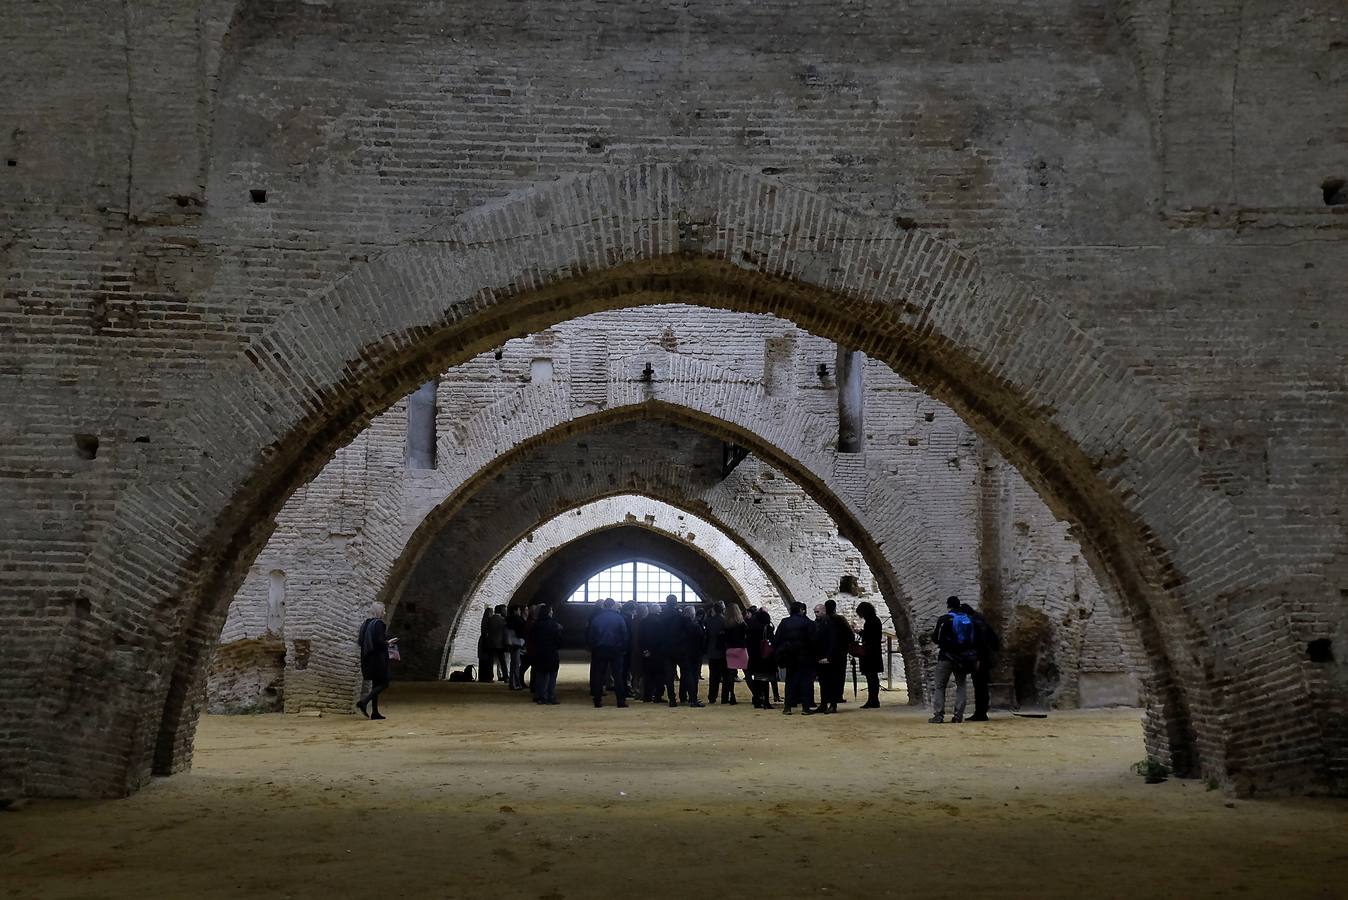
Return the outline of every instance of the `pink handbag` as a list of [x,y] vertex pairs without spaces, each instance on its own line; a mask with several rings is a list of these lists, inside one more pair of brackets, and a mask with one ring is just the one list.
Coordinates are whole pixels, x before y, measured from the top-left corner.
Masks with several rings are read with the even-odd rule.
[[747,669],[749,660],[747,648],[741,647],[728,647],[725,654],[726,664],[728,669]]

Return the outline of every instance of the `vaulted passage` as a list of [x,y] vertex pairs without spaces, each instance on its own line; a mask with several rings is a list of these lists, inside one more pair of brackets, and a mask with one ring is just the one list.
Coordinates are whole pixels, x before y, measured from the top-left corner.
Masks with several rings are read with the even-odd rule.
[[[668,881],[647,893],[727,893],[726,884],[779,886],[782,854],[843,848],[835,828],[858,828],[845,872],[799,883],[801,895],[923,888],[910,856],[961,882],[937,843],[957,816],[1001,855],[992,893],[1074,896],[1105,881],[1140,894],[1262,891],[1303,859],[1269,860],[1225,818],[1251,799],[1348,793],[1347,318],[1342,307],[1345,149],[1341,4],[1139,0],[889,4],[360,0],[0,3],[0,655],[0,809],[19,799],[132,797],[125,829],[164,839],[162,880],[135,862],[150,846],[131,836],[90,865],[139,893],[340,894],[356,871],[333,846],[308,882],[167,877],[221,852],[267,867],[286,842],[243,849],[235,836],[338,834],[312,793],[368,775],[345,815],[407,847],[451,846],[454,816],[500,843],[458,841],[481,865],[392,880],[380,890],[566,897],[614,890],[608,861],[561,859],[561,841],[661,843],[650,823],[735,836],[741,879]],[[121,891],[73,883],[71,836],[112,813],[38,806],[36,831],[0,864],[38,873],[33,894]],[[167,797],[227,831],[218,842],[195,821],[166,839]],[[1193,839],[1132,825],[1157,802]],[[1013,859],[1071,858],[1032,883],[1010,873]],[[240,826],[228,797],[252,798],[259,824]],[[1258,806],[1266,831],[1288,824],[1272,803]],[[1121,844],[1100,843],[1099,822],[1120,822]],[[1147,854],[1165,846],[1173,873]]]

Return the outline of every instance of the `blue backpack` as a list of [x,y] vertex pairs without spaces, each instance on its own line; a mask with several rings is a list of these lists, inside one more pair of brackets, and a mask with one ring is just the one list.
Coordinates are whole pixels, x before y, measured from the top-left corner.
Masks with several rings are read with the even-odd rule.
[[950,612],[951,626],[956,652],[960,653],[973,650],[974,645],[974,626],[970,617],[966,614],[956,611]]

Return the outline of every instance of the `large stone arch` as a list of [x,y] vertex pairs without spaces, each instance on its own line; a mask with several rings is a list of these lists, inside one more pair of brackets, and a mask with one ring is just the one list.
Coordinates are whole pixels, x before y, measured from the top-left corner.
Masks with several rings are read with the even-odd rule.
[[[536,572],[580,542],[623,528],[642,528],[697,553],[735,587],[741,605],[775,595],[774,614],[798,597],[799,585],[808,581],[798,573],[783,570],[784,557],[770,563],[767,569],[740,545],[740,538],[715,528],[711,523],[678,506],[630,494],[607,497],[559,515],[539,525],[526,537],[540,536],[533,544],[521,537],[474,579],[447,637],[442,667],[451,661],[454,643],[467,646],[461,635],[471,623],[466,614],[486,603],[495,605],[509,601]],[[581,528],[554,529],[562,539],[556,539],[549,528],[582,513]],[[645,500],[641,511],[650,510],[649,518],[630,513],[632,499]],[[727,557],[727,550],[741,554],[742,561]],[[469,641],[475,639],[476,631],[468,634]]]
[[[1314,781],[1323,761],[1323,743],[1283,610],[1260,601],[1265,574],[1225,499],[1203,481],[1195,441],[1153,396],[1143,377],[1126,369],[1073,322],[1068,310],[1028,286],[983,272],[975,260],[934,237],[853,212],[770,178],[702,162],[642,165],[569,179],[511,195],[421,236],[355,271],[327,292],[290,309],[234,361],[181,418],[182,476],[171,482],[141,483],[127,491],[88,565],[81,591],[108,627],[95,654],[132,653],[144,675],[136,684],[115,685],[101,701],[120,711],[108,724],[127,752],[85,765],[53,753],[34,765],[81,770],[68,783],[84,793],[122,792],[190,761],[190,730],[159,729],[190,707],[221,616],[284,499],[375,414],[434,373],[500,341],[584,312],[671,300],[780,315],[815,333],[866,351],[953,408],[1021,470],[1054,511],[1076,523],[1095,570],[1117,588],[1154,668],[1146,684],[1148,750],[1184,773],[1203,771],[1247,785]],[[1287,671],[1285,691],[1276,695],[1247,673],[1275,662]]]
[[[606,423],[618,422],[618,429],[635,422],[623,417],[591,417],[578,428],[567,424],[538,437],[549,444],[527,455],[524,451],[508,454],[491,467],[485,486],[470,486],[446,499],[406,546],[403,556],[389,572],[384,599],[396,616],[400,596],[409,581],[436,586],[443,607],[453,606],[455,617],[466,592],[446,587],[470,582],[512,545],[553,518],[608,498],[631,494],[647,497],[700,518],[736,545],[772,579],[780,595],[812,602],[824,597],[822,582],[794,566],[789,550],[792,536],[777,524],[719,493],[714,478],[694,480],[685,475],[683,451],[654,446],[619,467],[605,462],[602,480],[581,469],[573,479],[552,477],[555,472],[572,470],[568,439],[590,443],[605,437]],[[529,481],[504,480],[496,474],[537,461],[542,457],[545,476]],[[662,416],[657,409],[646,413],[673,433],[696,430],[687,419]],[[888,594],[885,601],[895,619],[906,615],[907,604]],[[907,627],[897,626],[905,652],[916,659],[915,644]],[[474,511],[500,510],[484,519]],[[461,537],[471,531],[471,542]]]

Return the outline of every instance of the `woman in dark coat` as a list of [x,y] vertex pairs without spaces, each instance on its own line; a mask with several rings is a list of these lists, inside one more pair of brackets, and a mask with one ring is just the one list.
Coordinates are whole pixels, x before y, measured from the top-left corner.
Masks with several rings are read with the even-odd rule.
[[389,645],[398,639],[388,639],[384,620],[385,608],[383,603],[375,602],[370,607],[370,617],[363,622],[358,635],[362,677],[370,682],[371,690],[361,697],[356,704],[361,713],[371,719],[380,720],[386,718],[379,713],[378,697],[388,686],[390,678],[389,671]]
[[[724,619],[724,626],[720,635],[720,648],[722,652],[734,650],[743,652],[748,645],[747,629],[739,605],[731,603],[727,607]],[[721,704],[737,704],[734,685],[738,670],[727,661],[724,671],[721,689]]]
[[553,617],[551,605],[540,604],[530,632],[530,652],[533,670],[534,702],[543,705],[557,705],[556,685],[560,662],[561,633],[564,627]]
[[873,605],[864,601],[857,606],[857,612],[863,622],[861,633],[861,642],[863,653],[859,661],[859,669],[866,676],[867,684],[868,700],[862,705],[862,709],[879,708],[879,674],[883,667],[881,644],[882,640],[881,622]]
[[[756,709],[776,709],[769,701],[769,684],[776,674],[776,663],[771,653],[771,645],[774,634],[770,616],[766,610],[760,608],[754,614],[747,628],[747,635],[749,658],[749,685]],[[769,650],[765,656],[763,649]]]

